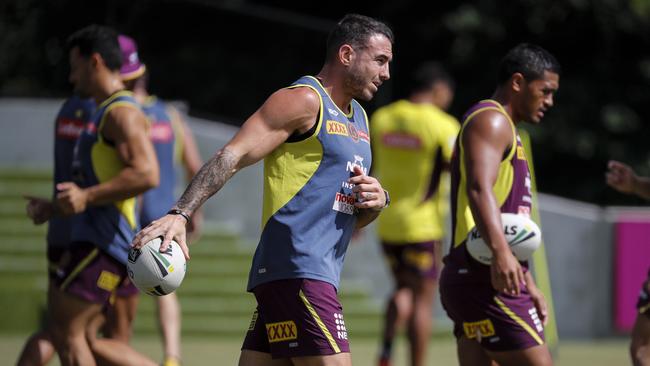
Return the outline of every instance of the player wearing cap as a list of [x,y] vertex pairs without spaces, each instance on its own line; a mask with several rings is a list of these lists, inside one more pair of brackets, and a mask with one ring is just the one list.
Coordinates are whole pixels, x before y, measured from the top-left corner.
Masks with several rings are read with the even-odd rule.
[[[79,94],[93,98],[98,106],[92,120],[82,132],[77,143],[73,160],[73,180],[57,184],[56,210],[60,215],[73,216],[70,245],[64,254],[69,260],[61,269],[63,275],[47,300],[53,315],[52,337],[62,365],[96,365],[86,332],[92,320],[100,313],[118,284],[126,277],[126,262],[129,243],[138,227],[135,196],[158,184],[158,168],[153,147],[148,137],[148,125],[145,117],[130,92],[125,91],[119,72],[122,63],[117,34],[110,28],[94,25],[81,29],[68,39],[70,67],[70,80]],[[125,343],[102,338],[99,342],[112,343],[110,358],[100,360],[101,363],[151,365],[155,364],[136,352]]]
[[[147,77],[146,66],[140,61],[136,42],[130,37],[121,34],[118,38],[122,54],[123,62],[120,72],[127,89],[131,90],[151,123],[150,135],[158,160],[160,175],[160,183],[158,187],[149,190],[142,195],[140,214],[141,225],[146,226],[154,220],[165,215],[175,201],[174,190],[177,181],[176,166],[182,163],[188,179],[192,178],[202,164],[200,156],[191,132],[175,108],[167,105],[147,92]],[[178,365],[181,358],[180,331],[181,325],[181,310],[177,295],[173,293],[168,295],[156,298],[159,324],[163,338],[164,366]],[[126,284],[117,289],[114,305],[108,315],[107,333],[113,338],[120,339],[128,342],[131,334],[131,325],[136,313],[138,301],[138,290],[128,279]],[[197,211],[192,218],[190,231],[195,237],[199,232],[202,219],[201,211]]]

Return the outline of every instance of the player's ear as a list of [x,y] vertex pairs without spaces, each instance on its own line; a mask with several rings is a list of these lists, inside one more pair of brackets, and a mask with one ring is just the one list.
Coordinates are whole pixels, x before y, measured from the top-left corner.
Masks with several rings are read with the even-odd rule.
[[103,58],[102,57],[99,53],[95,52],[91,54],[91,55],[89,58],[89,62],[90,66],[94,69],[95,69],[100,66],[98,65],[104,64]]
[[511,86],[511,87],[514,91],[519,92],[524,88],[525,79],[523,75],[517,72],[512,75],[510,80]]
[[354,53],[354,51],[350,44],[344,44],[339,48],[338,57],[339,55],[339,60],[343,65],[347,67],[351,64]]

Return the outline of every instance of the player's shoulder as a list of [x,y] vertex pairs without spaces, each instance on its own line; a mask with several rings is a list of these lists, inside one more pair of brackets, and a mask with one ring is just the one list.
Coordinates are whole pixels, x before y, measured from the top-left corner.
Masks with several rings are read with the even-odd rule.
[[106,113],[106,118],[107,122],[114,123],[119,125],[131,123],[146,123],[146,117],[144,113],[138,104],[130,103],[120,103],[109,109]]
[[436,119],[439,126],[443,131],[451,133],[457,133],[460,129],[460,122],[452,115],[440,109],[435,112],[436,114]]
[[315,115],[319,112],[321,105],[321,96],[314,90],[307,86],[298,86],[296,87],[279,89],[270,96],[265,103],[267,107],[277,109],[291,115],[300,115],[304,114]]
[[513,126],[508,117],[498,110],[486,109],[477,112],[472,118],[466,120],[462,126],[463,130],[462,135],[464,140],[475,137],[481,139],[496,142],[510,142],[513,135]]

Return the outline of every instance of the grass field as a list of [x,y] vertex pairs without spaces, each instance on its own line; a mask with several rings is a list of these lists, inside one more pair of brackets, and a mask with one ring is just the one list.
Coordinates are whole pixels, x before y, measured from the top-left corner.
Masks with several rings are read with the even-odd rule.
[[[627,348],[627,339],[622,338],[586,342],[580,341],[563,341],[556,362],[557,366],[615,366],[628,365]],[[197,365],[236,365],[242,340],[234,339],[212,338],[205,339],[184,337],[183,341],[184,365],[188,366]],[[427,365],[456,365],[454,342],[452,338],[447,339],[436,339],[431,341]],[[358,366],[369,366],[374,365],[378,341],[368,338],[352,340],[353,365]],[[23,336],[7,335],[0,335],[0,351],[8,365],[12,364],[20,351],[24,340]],[[133,343],[136,348],[155,359],[159,359],[161,352],[161,346],[157,337],[145,337],[137,339]],[[406,348],[403,341],[397,344],[394,366],[400,366],[406,365]],[[59,365],[58,361],[54,360],[50,365]]]

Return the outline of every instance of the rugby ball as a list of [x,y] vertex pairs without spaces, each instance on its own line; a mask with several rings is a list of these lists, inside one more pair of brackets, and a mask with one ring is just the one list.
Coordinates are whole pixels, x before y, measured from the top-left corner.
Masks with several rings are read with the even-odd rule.
[[[501,213],[501,220],[505,237],[515,257],[520,261],[528,261],[541,243],[541,231],[536,223],[526,216],[509,213]],[[470,255],[479,262],[487,265],[491,264],[493,253],[485,243],[476,226],[469,233],[466,242],[466,246]]]
[[127,266],[127,272],[129,277],[139,290],[153,296],[164,296],[176,290],[181,284],[186,272],[186,261],[180,246],[177,242],[172,241],[165,252],[160,252],[161,238],[156,238],[147,243],[139,249],[133,248],[129,251]]

